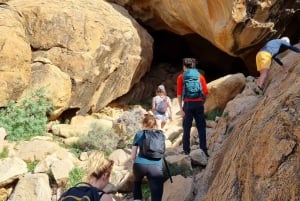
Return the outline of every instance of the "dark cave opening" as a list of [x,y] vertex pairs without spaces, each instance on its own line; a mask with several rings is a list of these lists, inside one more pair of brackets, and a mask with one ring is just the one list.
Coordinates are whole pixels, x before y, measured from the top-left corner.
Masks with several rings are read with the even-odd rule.
[[198,63],[197,68],[203,70],[208,81],[210,81],[229,74],[240,73],[244,73],[246,77],[249,74],[245,64],[241,58],[231,56],[223,52],[211,44],[210,42],[196,34],[191,34],[182,36],[166,31],[149,31],[154,40],[153,49],[153,59],[152,66],[161,63],[168,63],[179,71],[182,69],[181,62],[184,57],[193,57],[197,59]]
[[[255,58],[256,52],[263,46],[265,41],[252,47],[254,49],[241,57],[233,57],[222,51],[217,48],[208,41],[200,36],[195,34],[190,34],[182,36],[165,30],[155,30],[141,22],[140,23],[148,32],[152,36],[154,41],[153,46],[153,58],[150,72],[146,73],[139,83],[135,84],[129,92],[115,100],[112,105],[121,105],[128,104],[129,100],[149,102],[154,94],[155,92],[155,88],[160,84],[164,84],[168,90],[168,94],[171,97],[176,97],[176,74],[182,71],[182,59],[185,57],[195,57],[198,61],[197,68],[205,72],[206,81],[209,82],[229,74],[242,73],[246,76],[257,76],[259,75],[256,69]],[[291,41],[291,44],[299,43],[300,35],[300,26],[294,26],[299,24],[300,20],[300,13],[298,10],[287,25],[285,30],[278,34],[290,37]]]

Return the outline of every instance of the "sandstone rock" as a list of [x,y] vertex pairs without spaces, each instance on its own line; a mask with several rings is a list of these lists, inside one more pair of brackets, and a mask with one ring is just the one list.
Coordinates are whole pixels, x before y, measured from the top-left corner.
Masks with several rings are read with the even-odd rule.
[[69,75],[61,71],[58,67],[54,65],[48,60],[44,58],[36,58],[34,62],[31,67],[31,77],[29,85],[23,92],[22,98],[29,93],[38,89],[43,89],[45,92],[45,96],[53,103],[54,111],[51,115],[50,119],[57,119],[61,114],[65,110],[69,107],[69,103],[71,96],[71,80]]
[[48,141],[42,140],[33,140],[31,141],[24,141],[15,146],[16,151],[15,156],[16,156],[22,159],[27,162],[40,161],[44,159],[49,153],[54,154],[56,154],[59,159],[63,159],[67,157],[71,159],[74,163],[78,162],[78,159],[77,159],[69,152],[65,149],[61,147],[55,142]]
[[[132,1],[124,0],[110,0],[128,8],[133,17],[140,20],[149,26],[156,30],[168,30],[180,35],[195,34],[199,35],[206,39],[223,51],[232,55],[239,55],[244,52],[250,47],[261,42],[265,38],[272,36],[277,32],[281,32],[290,20],[290,15],[299,8],[299,2],[294,0],[287,4],[281,4],[277,1],[269,1],[265,2],[255,1],[256,2],[248,1],[212,1],[208,0],[204,1],[183,1],[174,3],[174,1],[170,0],[153,1],[153,0]],[[274,13],[281,13],[275,18],[270,17]],[[280,23],[284,21],[285,23]]]
[[209,83],[208,82],[208,87],[209,93],[207,96],[205,103],[205,113],[207,113],[217,108],[221,109],[221,110],[225,108],[227,102],[234,98],[236,95],[242,91],[244,87],[246,82],[245,77],[243,74],[239,73],[240,74],[228,75],[226,76],[213,81]]
[[62,186],[66,184],[69,177],[70,170],[71,171],[74,167],[74,165],[70,159],[65,159],[61,160],[57,160],[53,161],[53,163],[50,168],[54,178],[57,184],[62,185]]
[[177,168],[181,168],[182,172],[184,171],[186,173],[192,172],[191,160],[188,156],[180,154],[178,155],[170,155],[165,157],[167,162],[172,165],[177,166]]
[[51,166],[54,162],[59,160],[59,158],[57,158],[56,154],[50,154],[52,155],[47,155],[44,159],[38,162],[34,170],[34,173],[48,173],[50,169]]
[[25,162],[19,158],[15,157],[11,157],[13,158],[7,158],[0,160],[0,173],[1,171],[0,180],[0,187],[2,187],[10,183],[19,178],[26,173],[27,173],[27,166]]
[[[299,134],[300,126],[298,119],[300,113],[289,109],[283,110],[285,108],[300,108],[300,104],[298,94],[300,93],[298,76],[300,68],[299,63],[299,57],[290,52],[284,57],[289,67],[289,72],[285,73],[279,68],[272,67],[266,82],[266,91],[264,96],[248,96],[243,98],[239,97],[227,106],[240,105],[245,102],[237,111],[231,114],[227,126],[224,126],[224,120],[219,121],[214,135],[219,136],[223,135],[223,140],[219,140],[219,149],[216,149],[212,158],[208,163],[201,177],[197,180],[198,192],[195,200],[215,200],[279,200],[286,201],[299,199],[299,175],[295,174],[300,170],[299,159],[299,150],[294,147],[300,142]],[[244,113],[240,108],[245,108]],[[222,117],[226,118],[225,113]],[[222,130],[218,129],[219,125]]]
[[[9,5],[18,11],[22,17],[19,17],[13,9],[5,9],[5,13],[1,11],[0,23],[8,23],[8,28],[1,28],[7,35],[1,37],[9,39],[0,53],[7,60],[0,60],[4,65],[0,65],[2,67],[1,80],[6,82],[2,86],[12,79],[18,81],[12,86],[8,83],[1,95],[2,105],[8,100],[15,98],[23,91],[30,78],[30,59],[32,54],[34,60],[39,57],[47,58],[63,72],[67,73],[72,81],[72,92],[68,105],[72,108],[80,108],[79,113],[95,112],[100,110],[113,100],[128,92],[134,84],[138,82],[145,73],[149,70],[152,59],[152,47],[153,39],[128,13],[125,9],[120,6],[103,1],[79,0],[75,1],[71,0],[64,1],[37,0],[33,1],[8,1]],[[22,69],[20,75],[11,73],[8,69],[12,67]],[[15,35],[20,37],[11,38]]]
[[205,166],[207,165],[208,159],[204,153],[201,149],[196,149],[198,150],[192,150],[190,154],[192,164],[196,165],[200,165]]
[[47,174],[26,174],[18,183],[15,189],[15,191],[10,198],[11,201],[22,201],[26,200],[37,201],[43,200],[46,201],[50,201],[51,199],[51,189],[49,185],[49,178]]
[[29,82],[31,69],[30,68],[31,55],[30,44],[26,36],[25,29],[23,25],[23,21],[22,17],[18,11],[14,7],[7,4],[2,4],[0,7],[0,21],[1,25],[0,30],[0,42],[1,46],[0,55],[1,59],[0,60],[0,107],[6,106],[9,100],[16,100],[21,94],[28,84]]
[[115,162],[114,164],[121,166],[129,165],[127,164],[130,162],[131,158],[130,159],[131,155],[131,149],[118,149],[114,151],[110,154],[109,159],[113,160]]
[[192,199],[193,195],[193,183],[192,178],[189,177],[185,178],[183,176],[179,175],[172,177],[173,183],[171,183],[168,179],[164,184],[164,189],[169,189],[166,191],[164,191],[162,199],[164,201],[169,201],[176,200],[187,201]]

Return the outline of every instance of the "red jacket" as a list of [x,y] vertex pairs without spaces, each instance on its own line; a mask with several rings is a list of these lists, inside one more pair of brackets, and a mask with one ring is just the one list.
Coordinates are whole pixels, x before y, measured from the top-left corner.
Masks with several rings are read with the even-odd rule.
[[[183,73],[182,73],[178,75],[177,80],[177,97],[180,96],[182,97],[183,91]],[[208,90],[205,78],[201,73],[199,78],[202,86],[203,95],[206,96],[208,94]],[[203,99],[201,98],[184,98],[183,102],[184,101],[203,101]]]

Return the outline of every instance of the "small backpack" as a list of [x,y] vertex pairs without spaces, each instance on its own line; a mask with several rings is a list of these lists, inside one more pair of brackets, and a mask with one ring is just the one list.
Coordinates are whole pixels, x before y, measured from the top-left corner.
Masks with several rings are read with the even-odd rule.
[[103,195],[104,193],[104,192],[95,187],[94,187],[88,183],[82,182],[81,182],[70,188],[62,194],[58,201],[99,201]]
[[195,68],[190,68],[186,70],[185,70],[183,74],[184,89],[183,94],[183,98],[195,98],[204,97],[202,91],[202,87],[199,79],[200,75],[199,71]]
[[162,130],[144,130],[144,135],[145,137],[143,143],[142,152],[144,156],[144,157],[155,160],[158,160],[164,157],[165,149],[165,136]]
[[158,113],[163,114],[165,114],[167,110],[169,105],[168,102],[168,97],[163,97],[165,98],[157,98],[156,104],[156,108],[155,109]]

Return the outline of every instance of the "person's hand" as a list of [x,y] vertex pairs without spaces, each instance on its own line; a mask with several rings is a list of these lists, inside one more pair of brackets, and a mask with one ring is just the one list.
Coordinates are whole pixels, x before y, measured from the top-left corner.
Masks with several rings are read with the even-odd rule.
[[183,118],[185,115],[185,114],[183,110],[180,110],[180,114]]

